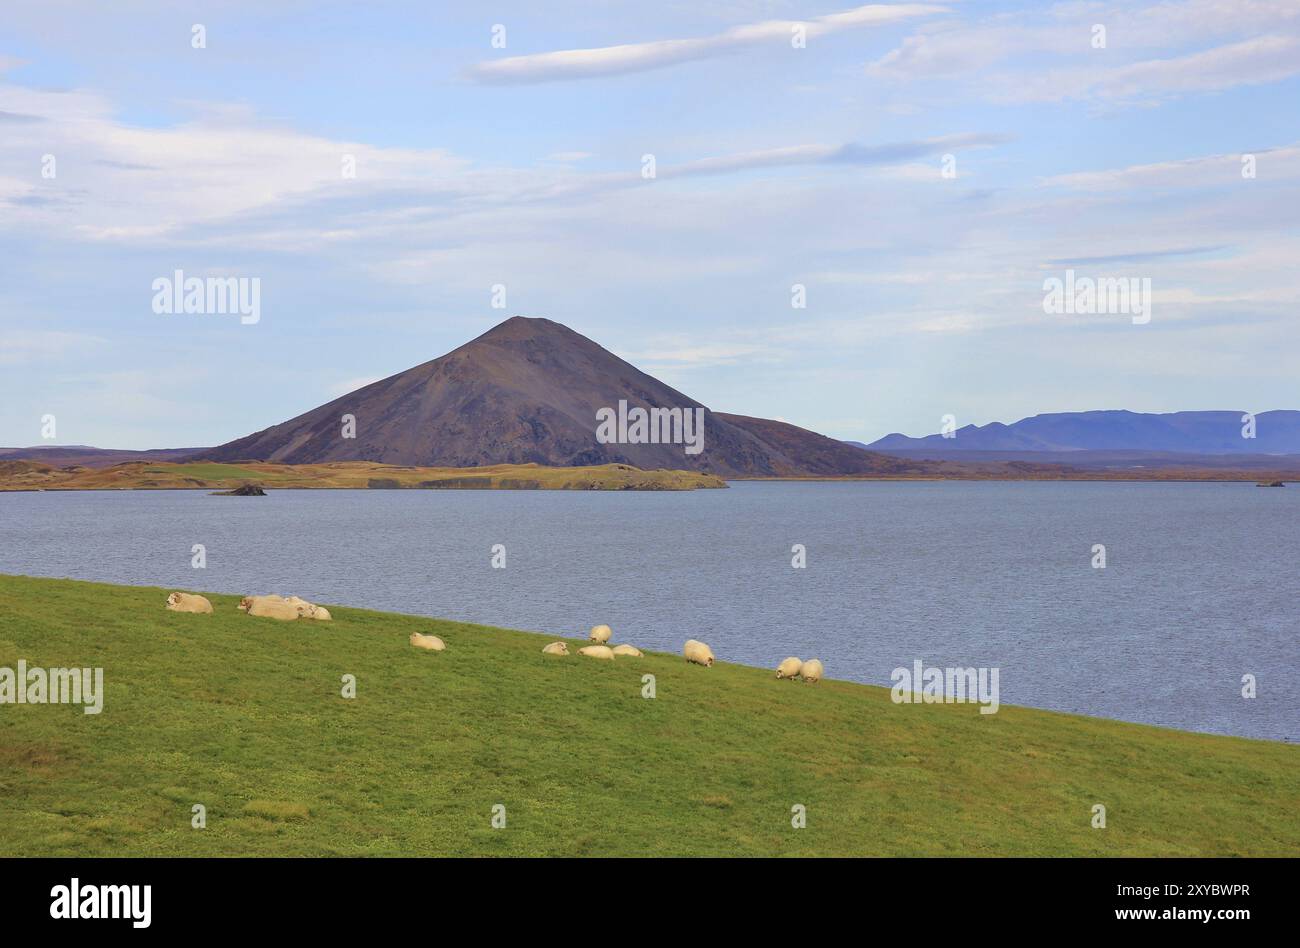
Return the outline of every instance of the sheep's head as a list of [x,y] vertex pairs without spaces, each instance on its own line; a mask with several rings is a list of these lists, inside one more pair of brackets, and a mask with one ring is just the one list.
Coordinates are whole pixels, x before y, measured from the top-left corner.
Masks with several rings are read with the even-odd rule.
[[174,592],[168,596],[167,601],[167,605],[176,605],[179,601],[179,594]]
[[252,597],[243,597],[237,607],[240,611],[248,611],[252,604]]
[[707,667],[711,667],[714,663],[714,658],[710,655],[705,659],[704,664]]

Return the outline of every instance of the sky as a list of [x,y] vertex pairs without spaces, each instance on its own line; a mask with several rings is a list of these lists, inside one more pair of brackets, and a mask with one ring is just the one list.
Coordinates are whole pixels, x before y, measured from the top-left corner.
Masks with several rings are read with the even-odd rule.
[[[1283,0],[879,4],[753,0],[634,2],[336,3],[330,2],[7,2],[0,14],[0,445],[84,444],[125,449],[214,445],[271,426],[364,384],[440,356],[513,315],[544,316],[567,325],[715,410],[783,419],[844,440],[935,433],[949,414],[959,426],[1085,409],[1260,411],[1300,407],[1300,280],[1300,2]],[[153,283],[174,273],[260,281],[260,316],[155,312]],[[1151,318],[1044,311],[1045,280],[1077,276],[1150,280]],[[56,437],[42,442],[47,414],[56,418]]]

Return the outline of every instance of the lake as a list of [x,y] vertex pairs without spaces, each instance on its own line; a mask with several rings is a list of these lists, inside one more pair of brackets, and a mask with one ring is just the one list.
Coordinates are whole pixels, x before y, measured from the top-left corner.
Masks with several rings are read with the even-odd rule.
[[[734,483],[730,489],[687,492],[407,491],[278,491],[265,498],[219,498],[202,491],[0,493],[0,572],[235,593],[294,593],[310,600],[578,636],[599,622],[612,625],[616,640],[676,653],[688,637],[709,642],[719,659],[773,668],[786,655],[822,658],[828,677],[888,685],[893,668],[925,665],[999,668],[1000,701],[1187,729],[1281,740],[1300,739],[1299,489],[1260,489],[1251,484],[980,482]],[[190,568],[193,544],[206,546],[207,569]],[[1256,676],[1258,697],[1242,698],[1242,675]],[[806,547],[806,569],[791,568],[793,545]],[[1107,566],[1093,569],[1093,544],[1105,544]],[[506,568],[490,565],[495,544],[505,546]]]

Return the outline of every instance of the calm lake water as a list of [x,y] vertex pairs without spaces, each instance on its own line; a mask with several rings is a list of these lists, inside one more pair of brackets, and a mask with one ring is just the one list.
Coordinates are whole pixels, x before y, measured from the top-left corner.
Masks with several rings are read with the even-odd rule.
[[[1262,489],[1250,484],[1020,483],[738,483],[727,490],[651,493],[508,491],[280,491],[261,499],[218,498],[201,491],[0,493],[0,572],[239,593],[296,594],[312,600],[577,636],[601,621],[613,626],[616,639],[654,650],[679,651],[686,637],[705,640],[721,660],[773,667],[787,655],[822,658],[829,677],[888,685],[892,669],[920,659],[928,665],[1000,668],[1001,701],[1195,730],[1282,740],[1300,740],[1300,532],[1300,488]],[[191,569],[191,546],[206,545],[207,569]],[[1241,698],[1242,675],[1258,678],[1258,698]],[[1106,544],[1107,568],[1092,569],[1092,545]],[[793,544],[807,547],[807,568],[791,568]],[[492,545],[506,546],[507,568],[491,568]]]

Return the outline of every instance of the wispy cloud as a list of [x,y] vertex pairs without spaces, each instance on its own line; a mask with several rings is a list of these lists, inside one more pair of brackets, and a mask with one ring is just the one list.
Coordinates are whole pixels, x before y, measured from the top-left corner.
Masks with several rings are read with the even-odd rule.
[[1141,61],[1109,69],[1081,68],[1050,73],[1043,83],[1018,83],[997,98],[1014,102],[1052,102],[1070,98],[1133,101],[1144,101],[1190,93],[1221,91],[1239,86],[1269,83],[1300,74],[1300,38],[1289,36],[1264,36],[1176,57]]
[[1007,135],[988,133],[964,133],[921,140],[873,145],[851,143],[839,145],[824,145],[816,144],[782,147],[696,160],[664,168],[666,177],[726,173],[755,168],[818,164],[838,164],[872,166],[897,164],[932,155],[969,148],[993,146],[1011,140]]
[[774,20],[739,26],[705,37],[664,40],[596,48],[567,50],[506,58],[478,63],[469,70],[470,77],[484,83],[532,83],[571,79],[582,79],[643,71],[716,56],[744,48],[779,42],[789,42],[800,26],[809,40],[841,30],[886,24],[946,11],[945,7],[928,4],[878,5],[873,4],[804,21]]
[[[990,101],[1011,104],[1068,100],[1143,104],[1170,98],[1274,82],[1300,74],[1300,7],[1290,0],[1173,0],[1142,6],[1125,3],[1055,4],[1014,16],[999,12],[975,21],[946,20],[922,26],[892,50],[867,65],[866,73],[874,78],[905,82],[970,77],[975,89]],[[1105,48],[1094,48],[1090,43],[1097,23],[1105,27],[1110,41]]]
[[0,364],[22,364],[35,360],[50,359],[72,354],[89,352],[105,343],[104,339],[90,334],[75,332],[38,330],[4,329],[0,331]]
[[[1063,174],[1044,179],[1042,184],[1086,191],[1112,191],[1132,189],[1184,188],[1214,186],[1238,186],[1242,183],[1243,154],[1222,154],[1164,162],[1150,163],[1121,168]],[[1277,148],[1263,148],[1249,152],[1255,158],[1255,175],[1266,180],[1300,177],[1300,143]]]
[[1082,256],[1047,260],[1048,265],[1063,266],[1132,263],[1141,263],[1182,257],[1207,255],[1229,249],[1223,245],[1200,246],[1138,251],[1091,256]]

